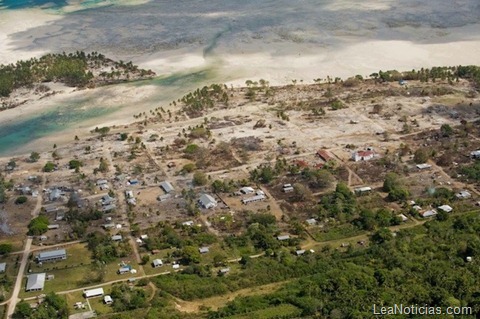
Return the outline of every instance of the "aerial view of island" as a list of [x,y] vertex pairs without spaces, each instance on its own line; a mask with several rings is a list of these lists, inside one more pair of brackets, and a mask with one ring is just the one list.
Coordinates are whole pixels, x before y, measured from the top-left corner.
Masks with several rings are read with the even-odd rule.
[[480,318],[480,2],[476,0],[306,0],[224,1],[162,0],[0,0],[0,319],[133,319],[257,319]]

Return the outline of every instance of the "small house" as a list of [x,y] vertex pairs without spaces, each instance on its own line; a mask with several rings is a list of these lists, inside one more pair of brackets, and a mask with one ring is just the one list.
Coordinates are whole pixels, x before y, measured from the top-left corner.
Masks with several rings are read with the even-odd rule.
[[219,270],[219,274],[225,275],[226,274],[230,272],[230,268],[228,266],[227,268],[223,268]]
[[102,208],[103,213],[104,212],[109,212],[116,209],[116,205],[115,204],[112,204],[104,206]]
[[129,185],[137,185],[139,183],[138,179],[129,179],[128,182]]
[[102,196],[101,199],[101,204],[105,206],[106,205],[110,205],[115,202],[115,199],[107,194],[107,195]]
[[161,194],[163,195],[159,195],[157,199],[159,200],[157,201],[163,202],[169,199],[170,197],[171,199],[171,194]]
[[106,295],[105,297],[104,295],[104,303],[108,305],[112,304],[113,302],[113,300],[110,295]]
[[117,272],[117,274],[121,275],[124,274],[129,273],[131,271],[131,267],[129,266],[123,266],[125,267],[120,267]]
[[311,219],[307,219],[306,222],[309,226],[313,226],[316,225],[317,222],[316,219],[312,218]]
[[160,183],[160,187],[164,190],[164,192],[168,194],[169,193],[173,192],[174,190],[174,188],[171,183],[167,181],[164,181]]
[[51,224],[47,226],[47,229],[51,230],[54,229],[59,229],[59,224]]
[[0,273],[5,273],[6,269],[6,263],[4,262],[2,263],[0,263]]
[[54,206],[50,206],[48,207],[44,207],[46,213],[52,213],[57,211],[58,209],[59,208]]
[[217,206],[217,201],[210,195],[206,194],[202,194],[198,201],[201,206],[206,209],[208,209],[213,208]]
[[172,268],[176,270],[180,269],[180,265],[178,264],[174,264],[173,263]]
[[61,198],[64,194],[60,189],[56,188],[52,190],[51,191],[49,195],[49,200],[51,201],[55,201]]
[[477,151],[472,151],[470,154],[471,157],[475,159],[480,158],[480,150],[475,150]]
[[112,241],[122,241],[123,238],[122,235],[113,235],[111,238]]
[[108,181],[104,179],[99,179],[101,180],[97,180],[96,185],[98,186],[107,185],[108,183]]
[[408,219],[404,214],[400,214],[396,216],[399,217],[402,221],[403,222],[409,221],[408,220]]
[[447,205],[442,205],[437,208],[443,211],[448,213],[452,212],[453,208],[451,206]]
[[277,236],[277,240],[282,241],[289,240],[290,238],[290,236],[288,235],[279,235],[281,236]]
[[428,169],[432,167],[430,164],[424,163],[422,164],[417,164],[416,167],[420,170]]
[[154,269],[155,268],[163,266],[163,263],[161,259],[155,259],[152,261],[152,265]]
[[370,187],[357,187],[359,188],[355,188],[355,193],[360,194],[362,194],[372,191],[372,188]]
[[371,150],[363,150],[361,151],[357,151],[352,154],[352,158],[355,162],[362,161],[367,161],[373,159],[375,156],[375,151]]
[[200,253],[203,254],[207,253],[209,252],[209,248],[207,247],[200,247],[199,250]]
[[295,254],[298,256],[305,254],[305,250],[296,250]]
[[134,196],[133,191],[129,190],[126,190],[125,193],[125,195],[127,199],[129,198],[133,198]]
[[190,226],[188,227],[193,226],[194,222],[190,220],[190,221],[183,222],[182,225],[185,226]]
[[328,151],[324,150],[321,150],[317,151],[316,155],[326,162],[331,161],[329,160],[334,160],[334,159]]
[[435,210],[430,210],[426,211],[422,213],[421,212],[422,217],[426,218],[431,217],[437,215],[437,211]]
[[[285,184],[283,188],[283,192],[287,193],[295,191],[294,190],[294,188],[290,185],[292,184]],[[290,186],[285,186],[288,185]]]
[[458,199],[467,199],[471,197],[472,196],[471,193],[466,190],[463,190],[461,191],[455,195]]
[[249,194],[254,192],[254,189],[251,187],[242,187],[240,190],[241,193],[245,194]]

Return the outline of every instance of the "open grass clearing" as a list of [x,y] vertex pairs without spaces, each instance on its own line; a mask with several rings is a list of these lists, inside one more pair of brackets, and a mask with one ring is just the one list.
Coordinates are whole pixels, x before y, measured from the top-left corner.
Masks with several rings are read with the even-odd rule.
[[219,296],[216,296],[199,300],[191,301],[186,301],[176,298],[176,306],[179,311],[191,313],[201,311],[201,309],[205,309],[216,310],[224,306],[229,302],[240,296],[261,295],[268,294],[274,292],[278,290],[290,281],[283,281],[265,285],[249,288],[242,289],[229,293]]

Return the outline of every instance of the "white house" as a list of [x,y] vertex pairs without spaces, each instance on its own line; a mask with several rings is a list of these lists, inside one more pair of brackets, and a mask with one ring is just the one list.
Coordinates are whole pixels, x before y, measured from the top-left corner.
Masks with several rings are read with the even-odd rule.
[[461,191],[455,195],[458,199],[466,199],[471,197],[472,196],[471,193],[465,190],[463,190]]
[[477,151],[472,151],[470,154],[471,157],[474,158],[480,158],[480,150],[475,150]]
[[163,264],[162,260],[160,259],[156,259],[152,261],[152,264],[153,268],[161,267]]
[[444,205],[440,206],[437,208],[443,211],[448,213],[452,211],[454,209],[451,206],[447,205]]
[[108,305],[112,304],[113,302],[113,300],[110,295],[106,295],[105,297],[104,295],[104,303]]
[[358,194],[364,193],[372,191],[372,188],[370,187],[358,187],[360,188],[355,188],[355,192]]
[[254,192],[254,189],[251,187],[242,187],[240,190],[241,193],[245,194],[249,194]]
[[426,169],[428,169],[432,167],[430,164],[424,163],[422,164],[417,164],[416,167],[421,170]]
[[200,249],[199,247],[199,252],[202,254],[208,253],[209,252],[209,248],[207,247],[201,247]]
[[355,162],[362,161],[367,161],[373,159],[375,156],[375,152],[372,150],[363,150],[361,151],[357,151],[352,154],[352,158]]
[[193,226],[194,222],[190,220],[190,221],[183,222],[182,225],[185,226]]
[[87,298],[102,296],[104,293],[104,292],[103,288],[96,288],[94,289],[84,290],[84,297]]
[[426,211],[422,213],[421,212],[422,217],[426,218],[431,217],[437,215],[437,211],[433,210],[430,210]]

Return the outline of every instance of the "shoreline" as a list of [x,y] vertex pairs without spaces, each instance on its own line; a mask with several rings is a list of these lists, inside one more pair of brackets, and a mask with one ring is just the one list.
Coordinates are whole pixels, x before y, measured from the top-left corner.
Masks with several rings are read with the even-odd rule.
[[[46,146],[54,141],[58,144],[65,140],[61,136],[87,135],[96,126],[126,125],[134,121],[133,115],[161,106],[165,106],[194,89],[213,83],[224,83],[229,86],[243,87],[246,80],[258,81],[263,78],[273,86],[291,84],[293,79],[304,84],[313,83],[314,79],[330,77],[348,78],[358,74],[365,77],[374,72],[396,69],[400,71],[438,66],[480,65],[480,38],[478,22],[449,28],[402,25],[390,27],[366,15],[365,10],[387,10],[388,4],[363,3],[358,15],[368,19],[333,30],[329,20],[324,23],[331,29],[308,28],[304,25],[290,29],[279,29],[268,24],[262,28],[256,25],[240,30],[230,27],[220,30],[214,24],[205,26],[205,38],[192,40],[170,48],[167,44],[175,40],[174,36],[165,40],[166,45],[151,51],[128,51],[123,47],[116,49],[100,42],[92,47],[86,41],[76,37],[61,38],[66,26],[60,23],[66,16],[60,13],[54,14],[40,9],[0,10],[0,63],[10,63],[48,53],[34,45],[37,39],[53,38],[53,51],[76,44],[78,49],[87,52],[95,50],[115,60],[131,61],[141,68],[153,70],[158,75],[151,84],[128,83],[78,91],[68,91],[12,109],[0,112],[0,126],[19,122],[23,119],[57,109],[63,104],[76,105],[76,119],[65,118],[68,125],[60,134],[56,133],[36,139],[3,156],[20,153],[32,145]],[[350,2],[346,2],[325,8],[333,12],[349,9]],[[108,114],[83,120],[82,117],[97,111],[104,110]],[[79,29],[88,38],[89,29],[80,24]],[[194,36],[196,32],[187,28],[186,32]],[[165,29],[175,26],[171,20]],[[203,16],[212,18],[208,12]]]

